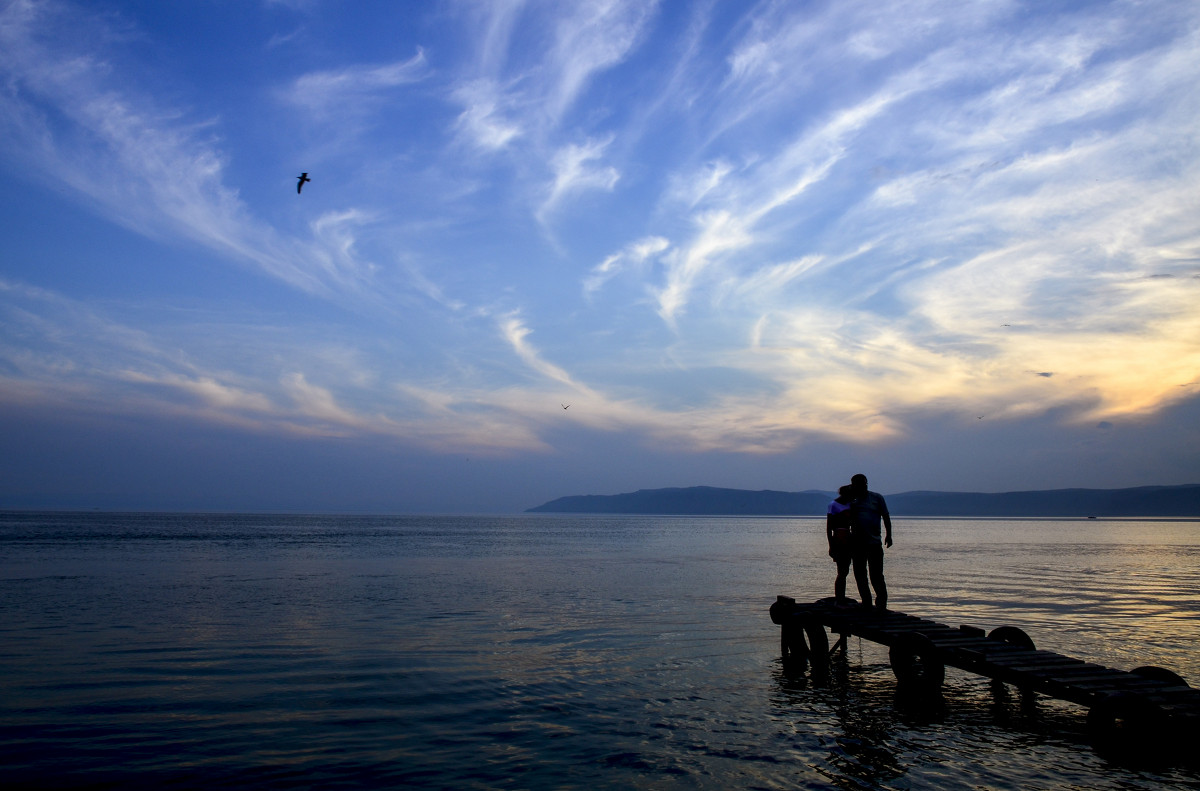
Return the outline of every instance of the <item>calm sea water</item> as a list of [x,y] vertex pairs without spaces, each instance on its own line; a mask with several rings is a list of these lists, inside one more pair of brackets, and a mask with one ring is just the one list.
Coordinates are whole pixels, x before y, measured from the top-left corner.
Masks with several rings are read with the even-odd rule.
[[[552,788],[1131,789],[1200,788],[1195,766],[1132,766],[1111,762],[1089,748],[1082,708],[1041,698],[1032,706],[994,696],[987,681],[949,669],[943,705],[914,709],[897,696],[885,649],[856,639],[826,685],[783,670],[767,609],[778,593],[809,601],[831,595],[833,575],[820,520],[629,517],[368,517],[0,513],[0,762],[6,787],[337,788]],[[1148,664],[1170,667],[1196,685],[1200,676],[1200,521],[910,520],[900,518],[886,564],[892,608],[955,625],[1020,625],[1043,647],[1123,669]]]

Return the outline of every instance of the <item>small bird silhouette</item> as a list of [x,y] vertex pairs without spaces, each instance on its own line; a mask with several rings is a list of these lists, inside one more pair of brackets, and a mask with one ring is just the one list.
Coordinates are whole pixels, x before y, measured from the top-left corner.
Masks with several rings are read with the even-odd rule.
[[562,405],[560,401],[560,406],[565,410],[569,408],[570,405],[563,404]]
[[308,176],[308,172],[304,172],[298,177],[297,192],[299,195],[304,184],[312,181]]

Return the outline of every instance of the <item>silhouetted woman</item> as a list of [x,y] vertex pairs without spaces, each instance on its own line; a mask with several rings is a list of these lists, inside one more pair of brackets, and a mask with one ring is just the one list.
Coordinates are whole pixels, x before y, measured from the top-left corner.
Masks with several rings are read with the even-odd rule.
[[837,575],[835,581],[835,596],[838,603],[845,603],[846,582],[853,558],[853,542],[851,528],[851,514],[850,507],[853,499],[851,487],[847,485],[840,487],[838,497],[829,503],[827,514],[827,536],[829,544],[829,556],[834,559],[837,567]]

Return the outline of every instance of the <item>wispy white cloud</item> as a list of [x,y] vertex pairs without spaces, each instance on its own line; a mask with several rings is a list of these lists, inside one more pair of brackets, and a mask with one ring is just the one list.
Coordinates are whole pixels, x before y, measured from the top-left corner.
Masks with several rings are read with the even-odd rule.
[[505,116],[503,104],[506,100],[504,92],[491,82],[484,80],[477,80],[458,86],[453,95],[465,108],[459,116],[457,122],[458,129],[468,141],[482,149],[489,151],[502,149],[523,133],[519,123]]
[[717,260],[719,255],[744,248],[750,244],[753,237],[743,218],[728,211],[714,211],[703,213],[695,219],[699,231],[685,247],[676,251],[667,261],[666,283],[658,292],[659,315],[669,324],[674,326],[679,313],[683,310],[696,279]]
[[555,23],[554,45],[548,52],[547,66],[549,74],[545,113],[556,122],[575,103],[594,75],[621,62],[640,40],[647,23],[653,16],[657,2],[641,0],[596,0],[589,2],[558,6],[565,12]]
[[[668,268],[665,285],[659,290],[659,315],[672,326],[686,306],[695,282],[723,256],[762,243],[763,224],[827,178],[835,166],[848,156],[854,136],[916,90],[930,87],[934,82],[920,70],[892,79],[878,91],[817,121],[775,152],[736,172],[726,166],[709,168],[710,178],[696,194],[706,196],[694,218],[699,231],[687,248]],[[798,220],[794,211],[784,222],[794,225]],[[714,191],[719,182],[722,190]]]
[[215,413],[233,414],[248,413],[263,415],[271,413],[276,407],[264,393],[248,391],[229,382],[222,382],[209,375],[188,376],[178,373],[165,373],[155,376],[142,371],[125,371],[120,373],[124,381],[138,385],[148,385],[173,390],[192,395],[203,405],[210,408]]
[[355,250],[357,239],[354,230],[376,219],[361,210],[351,209],[323,214],[312,222],[313,238],[317,243],[312,254],[314,258],[322,267],[328,281],[350,286],[369,279],[379,266],[361,259]]
[[518,316],[508,316],[501,321],[500,326],[503,336],[516,354],[525,365],[540,375],[577,391],[584,390],[583,386],[576,383],[564,369],[543,359],[527,339],[531,331]]
[[333,394],[329,389],[309,383],[303,373],[294,372],[285,376],[282,383],[286,393],[293,401],[296,409],[302,414],[309,418],[342,428],[365,428],[365,420],[338,404]]
[[718,159],[704,163],[698,170],[668,176],[669,186],[666,192],[666,203],[671,204],[681,204],[689,209],[693,209],[718,189],[734,171],[734,167],[730,162]]
[[568,197],[590,190],[611,191],[621,177],[615,167],[598,164],[611,140],[590,140],[583,144],[568,144],[554,153],[551,164],[554,174],[545,199],[539,208],[537,214],[539,221],[545,222],[547,217]]
[[381,64],[351,66],[307,73],[295,79],[283,93],[287,101],[340,123],[345,121],[345,112],[362,112],[364,103],[382,99],[393,89],[421,81],[429,76],[429,66],[424,51],[419,48],[413,56],[405,60]]
[[[612,190],[620,177],[617,166],[596,164],[612,140],[612,135],[587,133],[581,136],[570,124],[570,112],[598,76],[622,63],[638,45],[654,15],[656,3],[604,0],[596,2],[565,4],[518,2],[480,5],[482,41],[479,57],[451,90],[451,96],[462,108],[454,126],[459,137],[485,152],[508,151],[524,173],[536,174],[547,161],[552,172],[550,184],[535,183],[527,190],[532,214],[544,224],[564,199],[587,189]],[[542,47],[538,37],[545,36],[551,44]]]
[[762,268],[746,277],[738,279],[733,287],[744,296],[758,295],[763,299],[772,301],[786,288],[791,284],[825,262],[824,257],[819,255],[809,255],[798,259]]
[[629,266],[640,267],[653,258],[658,256],[670,247],[670,241],[660,236],[651,236],[631,243],[618,252],[610,255],[592,269],[590,274],[584,281],[583,286],[585,295],[589,295],[602,288],[604,284]]

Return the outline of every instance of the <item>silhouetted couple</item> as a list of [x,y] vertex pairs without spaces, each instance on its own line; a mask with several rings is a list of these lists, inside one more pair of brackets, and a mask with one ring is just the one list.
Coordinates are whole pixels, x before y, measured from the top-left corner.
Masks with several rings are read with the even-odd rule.
[[883,571],[884,546],[891,548],[893,543],[890,517],[884,497],[869,490],[866,475],[855,474],[849,485],[840,487],[838,497],[830,503],[827,516],[827,535],[829,542],[829,555],[837,563],[837,576],[835,582],[835,597],[840,604],[846,601],[846,577],[852,565],[862,605],[868,607],[872,606],[872,585],[874,589],[874,604],[880,609],[886,609],[887,592]]

